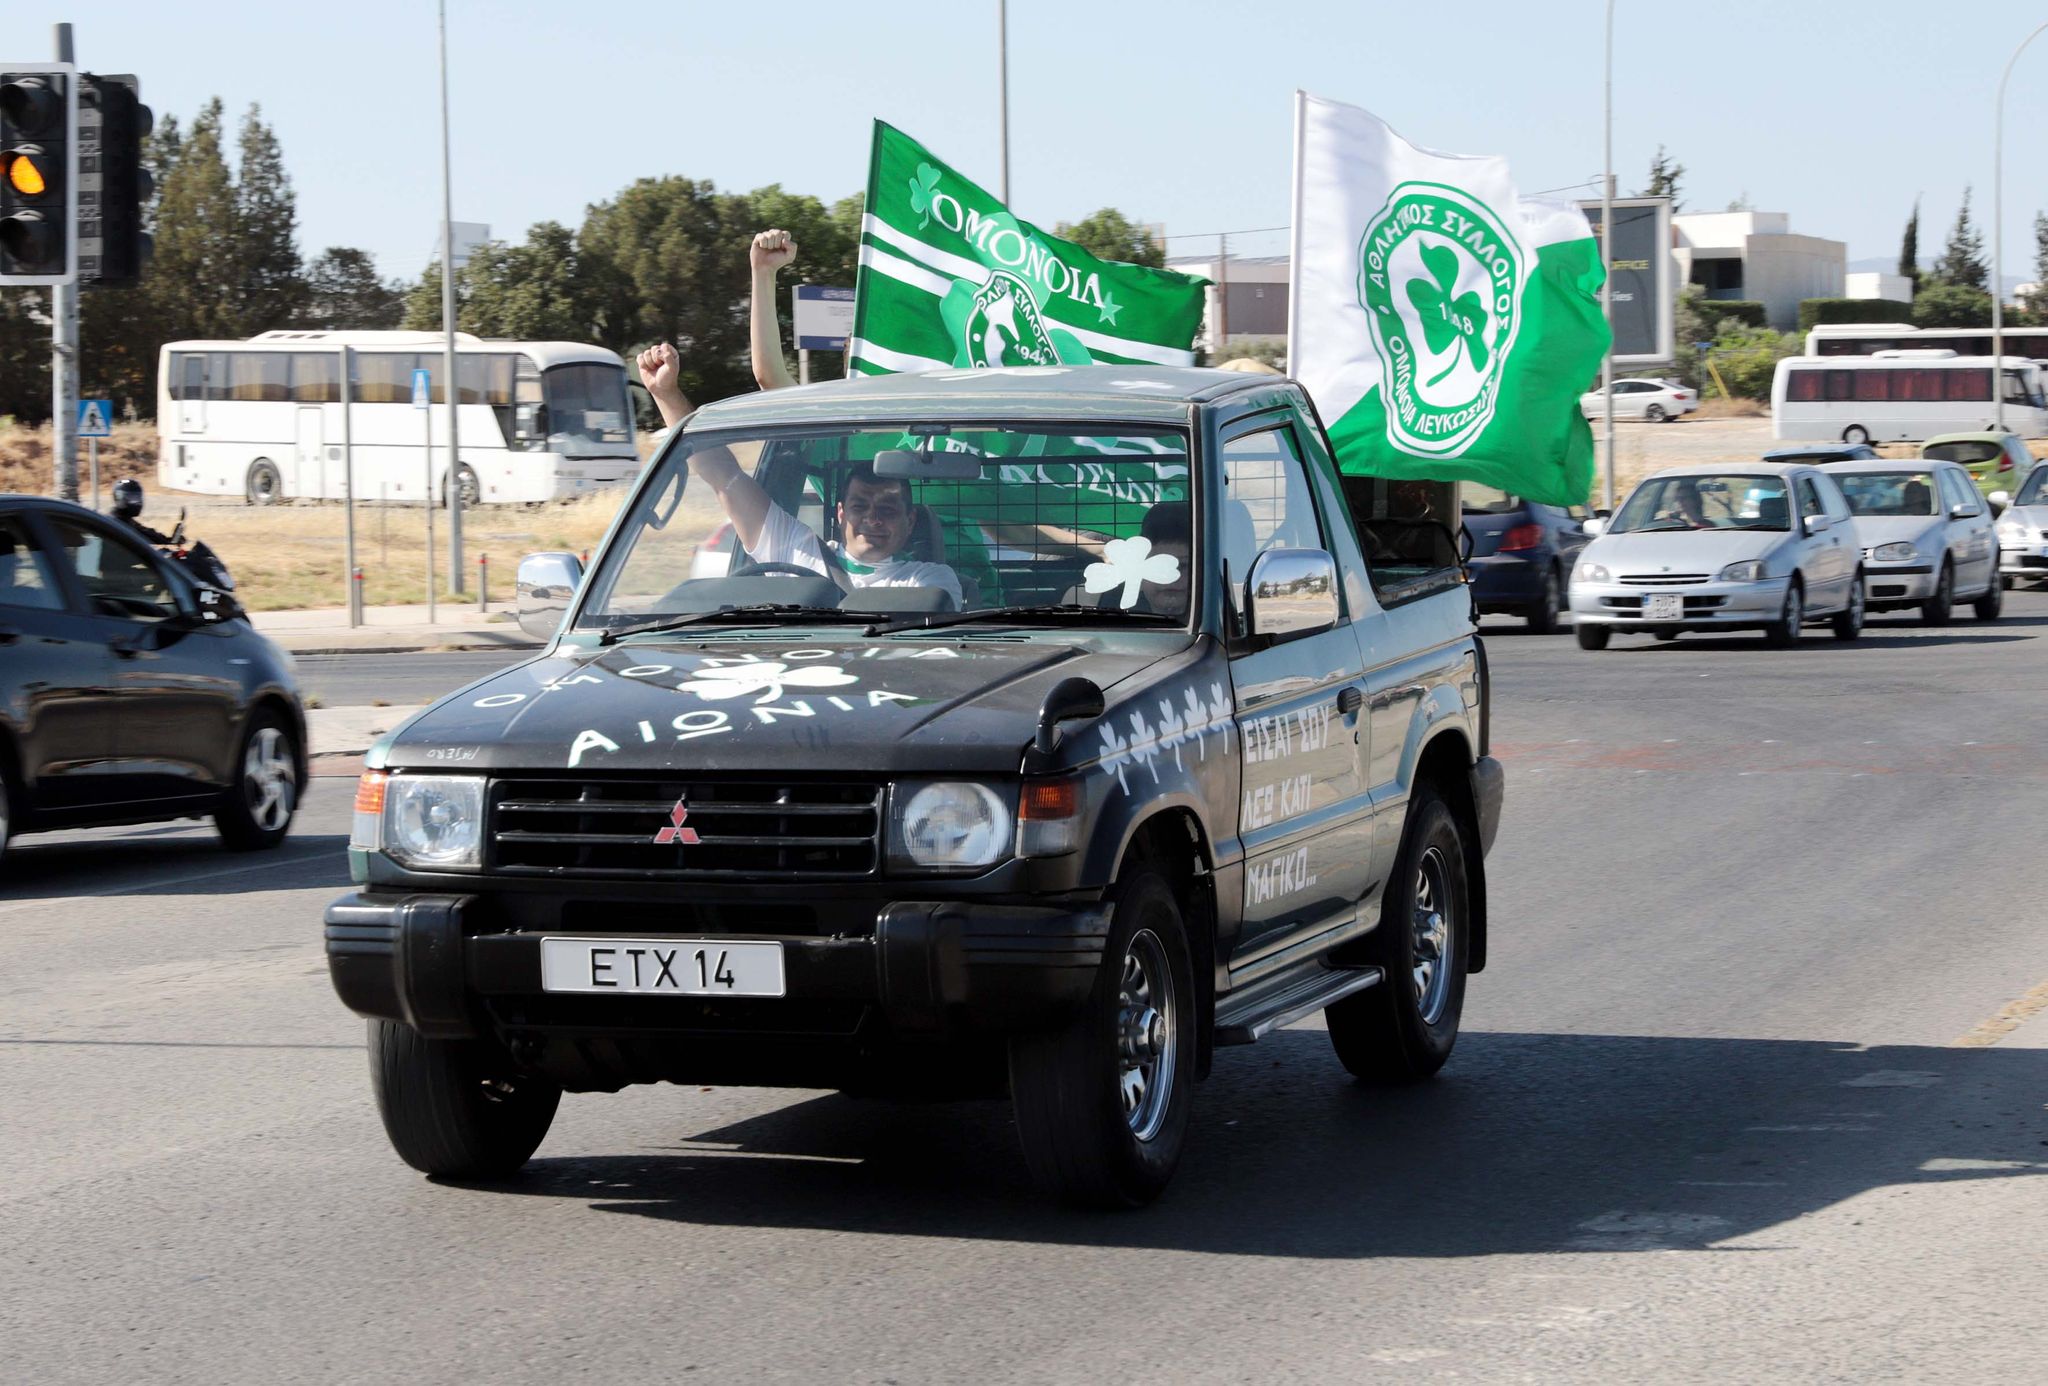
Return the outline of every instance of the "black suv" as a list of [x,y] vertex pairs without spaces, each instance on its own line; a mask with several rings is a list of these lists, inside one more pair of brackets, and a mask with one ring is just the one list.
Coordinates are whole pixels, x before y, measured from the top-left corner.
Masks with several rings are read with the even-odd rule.
[[587,575],[570,554],[533,555],[520,567],[522,614],[554,639],[544,654],[422,711],[372,751],[357,802],[350,863],[358,889],[326,911],[327,950],[336,991],[370,1023],[376,1097],[393,1145],[419,1170],[474,1178],[516,1170],[541,1141],[561,1094],[659,1081],[1010,1095],[1029,1166],[1050,1189],[1084,1204],[1141,1204],[1170,1178],[1211,1053],[1323,1008],[1341,1063],[1371,1080],[1418,1080],[1445,1062],[1457,1031],[1466,977],[1486,959],[1485,858],[1503,782],[1486,749],[1487,670],[1447,529],[1372,518],[1380,483],[1338,480],[1321,426],[1293,382],[1218,372],[1118,366],[887,377],[746,397],[701,409],[654,460]]

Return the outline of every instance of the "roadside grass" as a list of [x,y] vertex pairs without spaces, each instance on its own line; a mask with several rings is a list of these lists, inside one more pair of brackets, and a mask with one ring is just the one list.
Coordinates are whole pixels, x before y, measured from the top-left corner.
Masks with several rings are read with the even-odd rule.
[[1700,419],[1747,418],[1768,417],[1768,406],[1758,401],[1739,398],[1702,398],[1692,417]]
[[[0,493],[54,494],[55,488],[51,465],[51,431],[48,426],[28,427],[0,419]],[[103,494],[115,481],[132,476],[141,478],[148,487],[154,480],[158,458],[158,436],[154,423],[120,423],[115,425],[111,437],[100,440],[100,478]],[[82,496],[91,486],[86,449],[82,441],[79,452],[79,488]]]

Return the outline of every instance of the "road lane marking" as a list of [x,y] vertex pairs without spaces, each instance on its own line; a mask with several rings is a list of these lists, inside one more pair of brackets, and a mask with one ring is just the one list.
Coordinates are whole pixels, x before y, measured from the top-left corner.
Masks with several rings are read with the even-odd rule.
[[1951,1042],[1951,1047],[1990,1047],[2017,1029],[2028,1019],[2048,1007],[2048,981],[2044,981],[1994,1014]]

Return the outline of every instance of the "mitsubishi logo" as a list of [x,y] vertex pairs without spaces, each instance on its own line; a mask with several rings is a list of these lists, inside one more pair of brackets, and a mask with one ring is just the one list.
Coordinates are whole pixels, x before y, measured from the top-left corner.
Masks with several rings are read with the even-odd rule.
[[655,835],[654,842],[658,845],[698,845],[700,841],[697,831],[685,825],[688,814],[686,798],[679,798],[671,810],[669,826],[659,829]]

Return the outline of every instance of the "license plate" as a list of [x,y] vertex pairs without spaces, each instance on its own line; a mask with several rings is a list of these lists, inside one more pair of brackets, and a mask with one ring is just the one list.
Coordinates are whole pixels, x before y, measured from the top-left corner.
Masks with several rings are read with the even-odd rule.
[[541,940],[542,986],[544,991],[595,994],[624,993],[692,996],[785,996],[782,944],[686,939],[546,938]]
[[1682,619],[1684,614],[1683,596],[1676,594],[1658,594],[1648,596],[1645,601],[1644,620],[1673,620]]

